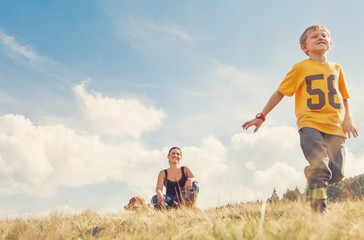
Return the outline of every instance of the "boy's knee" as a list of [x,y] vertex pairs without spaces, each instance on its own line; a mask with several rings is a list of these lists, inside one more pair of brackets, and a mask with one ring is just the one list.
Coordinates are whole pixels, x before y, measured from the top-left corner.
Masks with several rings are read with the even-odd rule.
[[331,184],[339,182],[345,177],[341,172],[337,172],[339,173],[333,174],[333,175],[331,179],[330,179],[328,183]]

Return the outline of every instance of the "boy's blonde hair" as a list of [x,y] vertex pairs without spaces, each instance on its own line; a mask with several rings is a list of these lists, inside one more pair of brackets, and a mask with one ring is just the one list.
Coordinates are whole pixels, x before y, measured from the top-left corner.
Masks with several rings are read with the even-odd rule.
[[312,25],[305,29],[305,30],[302,34],[300,38],[300,45],[305,45],[307,37],[307,34],[311,31],[317,30],[318,29],[322,29],[327,32],[327,33],[330,38],[330,33],[328,29],[325,27],[321,25]]

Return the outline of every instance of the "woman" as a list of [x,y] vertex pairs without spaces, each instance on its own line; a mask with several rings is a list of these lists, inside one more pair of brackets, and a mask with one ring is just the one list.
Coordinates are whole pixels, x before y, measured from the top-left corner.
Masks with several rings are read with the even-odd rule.
[[[182,153],[179,147],[172,147],[169,151],[167,156],[169,160],[170,168],[160,171],[158,178],[156,189],[156,194],[151,201],[155,208],[159,210],[162,206],[165,207],[172,207],[176,208],[182,204],[193,207],[199,193],[198,180],[189,168],[185,166],[180,167],[180,161],[182,158]],[[166,189],[166,195],[163,195],[163,185]]]

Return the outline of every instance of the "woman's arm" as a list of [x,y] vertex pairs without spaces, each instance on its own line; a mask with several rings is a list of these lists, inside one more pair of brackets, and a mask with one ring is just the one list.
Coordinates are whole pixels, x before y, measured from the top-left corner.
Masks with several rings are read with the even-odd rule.
[[165,178],[165,174],[163,170],[159,173],[158,177],[156,189],[157,199],[158,199],[158,203],[160,203],[165,200],[165,196],[164,198],[162,191],[163,193],[163,189]]
[[198,183],[198,180],[193,173],[189,168],[185,166],[185,173],[188,180],[187,181],[184,187],[184,189],[191,190],[192,190],[192,184],[195,183],[193,182]]

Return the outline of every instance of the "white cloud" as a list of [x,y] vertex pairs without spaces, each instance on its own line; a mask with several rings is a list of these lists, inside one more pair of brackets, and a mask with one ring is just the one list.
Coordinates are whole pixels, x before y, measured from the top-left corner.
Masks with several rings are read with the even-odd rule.
[[69,69],[67,70],[62,66],[58,63],[49,57],[43,56],[30,46],[28,45],[23,45],[16,39],[0,29],[0,48],[2,45],[5,53],[19,65],[18,67],[22,67],[22,65],[29,66],[47,76],[48,77],[66,82],[70,79],[65,76]]
[[65,217],[72,216],[82,213],[78,210],[74,209],[68,205],[66,204],[64,205],[58,206],[51,209],[50,212],[46,212],[42,214],[45,216],[50,216]]
[[[243,70],[236,66],[222,63],[218,61],[211,61],[214,63],[210,68],[209,78],[206,85],[209,87],[208,93],[213,96],[212,101],[214,105],[214,112],[218,112],[219,116],[223,116],[223,121],[213,122],[214,125],[224,122],[231,121],[229,125],[233,124],[237,126],[241,125],[245,121],[249,120],[262,110],[269,99],[278,86],[277,77],[269,73],[263,72],[254,72]],[[285,97],[269,114],[264,126],[280,126],[284,125],[291,126],[296,126],[296,120],[294,112],[294,98]],[[237,120],[242,121],[237,123]]]
[[[232,203],[251,201],[269,197],[273,189],[281,190],[282,195],[288,188],[292,189],[297,186],[302,187],[305,181],[303,174],[298,164],[301,153],[293,160],[289,164],[286,162],[279,162],[289,155],[292,159],[292,154],[296,154],[297,150],[297,138],[293,142],[289,135],[296,135],[296,131],[287,127],[272,129],[263,128],[261,134],[241,134],[233,137],[231,146],[224,146],[219,140],[212,136],[203,139],[200,147],[193,146],[183,148],[183,163],[190,167],[200,181],[200,197],[198,203],[198,207],[205,208]],[[269,145],[274,142],[278,142],[284,138],[286,142]],[[285,145],[280,150],[276,147],[281,144]],[[258,135],[259,141],[254,140]],[[245,138],[243,141],[238,138]]]
[[84,114],[84,119],[87,126],[86,131],[80,132],[66,127],[61,124],[55,125],[35,125],[23,116],[8,114],[0,117],[0,178],[2,182],[1,193],[7,195],[25,193],[34,197],[51,197],[56,187],[60,185],[64,186],[79,187],[88,184],[104,182],[108,180],[124,182],[137,191],[153,194],[158,170],[162,168],[161,151],[147,149],[139,143],[128,140],[124,141],[118,139],[117,143],[105,143],[100,139],[100,135],[121,136],[130,136],[136,138],[143,132],[159,126],[166,114],[161,110],[156,110],[153,106],[147,107],[136,99],[121,99],[103,98],[98,92],[94,95],[88,94],[84,82],[74,88],[75,93],[78,97]]
[[[260,145],[264,145],[268,147],[275,147],[275,149],[282,149],[282,150],[294,148],[298,145],[299,135],[297,129],[292,127],[284,126],[268,128],[263,126],[255,133],[245,133],[245,132],[235,135],[232,139],[232,143],[237,150],[243,146],[248,145],[255,146]],[[269,145],[265,144],[269,141]]]
[[245,165],[248,170],[255,171],[256,169],[256,168],[253,162],[251,161],[248,162],[247,161]]
[[268,93],[272,93],[272,89],[270,85],[269,79],[264,78],[263,76],[258,74],[244,71],[235,66],[214,61],[215,62],[211,69],[211,73],[214,78],[216,78],[218,89],[230,92],[230,97],[239,97],[244,96],[245,101],[249,101],[249,99],[256,100],[258,92],[261,96],[269,96]]
[[18,218],[20,214],[14,209],[0,209],[0,219],[14,219]]
[[249,83],[254,84],[254,85],[263,80],[260,78],[255,74],[245,72],[234,66],[228,64],[216,63],[214,70],[213,68],[213,73],[217,76],[222,78],[223,79],[228,79],[233,82],[240,85],[242,87]]
[[0,159],[1,173],[0,178],[11,186],[17,188],[12,190],[19,190],[19,188],[31,193],[30,186],[41,188],[41,185],[45,182],[47,177],[51,173],[52,169],[44,153],[41,137],[37,132],[36,127],[33,127],[30,121],[21,116],[7,115],[0,118]]
[[137,48],[148,48],[150,49],[158,46],[163,48],[180,43],[194,43],[194,40],[189,34],[173,24],[169,23],[161,24],[157,24],[150,21],[146,21],[135,19],[130,19],[117,22],[116,27],[116,33],[119,38],[126,41],[133,46]]
[[0,43],[7,47],[13,52],[19,54],[24,57],[31,61],[36,61],[41,59],[41,57],[29,46],[23,46],[18,43],[15,39],[14,37],[8,35],[3,31],[0,30]]
[[[82,132],[60,125],[36,125],[23,116],[9,114],[0,117],[0,179],[2,183],[1,194],[8,195],[23,193],[38,197],[50,197],[58,186],[81,187],[85,185],[105,182],[109,180],[126,183],[129,187],[148,201],[154,193],[158,172],[168,166],[166,154],[169,148],[164,147],[159,150],[151,150],[141,144],[138,139],[143,132],[160,126],[165,113],[152,107],[147,107],[135,99],[116,99],[104,97],[99,93],[90,94],[86,90],[86,81],[73,88],[79,101],[87,128]],[[275,187],[281,196],[286,190],[298,186],[302,191],[305,184],[303,169],[307,164],[299,145],[299,135],[295,127],[282,126],[280,127],[263,127],[256,133],[242,133],[232,136],[231,142],[225,144],[213,135],[202,138],[200,146],[186,146],[182,148],[183,154],[182,164],[190,167],[200,181],[200,194],[198,206],[204,208],[231,203],[250,201],[268,198]],[[362,158],[349,152],[347,159],[347,175],[363,173]],[[101,135],[118,136],[132,136],[134,140],[119,138],[112,143],[103,141]],[[130,119],[124,120],[125,111]],[[130,129],[118,125],[129,125]]]
[[[10,195],[17,193],[25,193],[31,196],[42,197],[52,196],[53,192],[57,186],[63,186],[80,187],[84,185],[104,182],[108,180],[125,183],[148,201],[154,193],[158,172],[164,168],[168,168],[167,157],[168,146],[158,150],[148,150],[138,142],[128,141],[121,141],[117,143],[104,143],[98,135],[87,133],[80,133],[61,125],[35,126],[30,120],[18,115],[5,115],[0,118],[0,178],[2,182],[1,194]],[[288,127],[278,127],[276,128],[262,128],[257,134],[238,134],[233,137],[230,145],[225,145],[218,139],[212,136],[203,138],[200,146],[187,146],[182,148],[183,154],[182,164],[190,167],[200,181],[200,196],[198,202],[198,207],[207,208],[230,203],[252,201],[269,197],[275,187],[281,196],[287,189],[292,189],[296,186],[303,190],[305,183],[303,168],[306,164],[298,144],[298,134],[295,129]],[[347,160],[350,174],[362,173],[357,169],[363,169],[361,158],[349,153]],[[2,214],[13,214],[7,210]]]
[[79,101],[80,107],[83,114],[83,119],[86,129],[91,132],[96,134],[114,136],[130,136],[138,139],[143,132],[152,130],[162,125],[162,121],[166,115],[163,110],[158,110],[151,106],[145,106],[137,99],[127,99],[119,98],[119,99],[104,97],[100,93],[96,92],[93,94],[89,94],[86,90],[86,80],[80,84],[75,86],[73,89],[74,93]]
[[124,142],[115,145],[103,143],[98,136],[90,134],[80,134],[61,125],[49,126],[34,126],[30,121],[22,116],[6,115],[0,118],[0,178],[3,183],[2,192],[13,193],[24,192],[32,196],[49,196],[57,185],[61,185],[78,187],[87,184],[102,182],[108,179],[125,182],[132,186],[152,188],[152,184],[146,184],[154,181],[155,175],[154,168],[162,165],[159,151],[147,151],[140,144],[131,142]]
[[215,175],[219,176],[223,176],[227,172],[229,168],[227,164],[226,153],[226,149],[220,141],[212,136],[202,139],[202,143],[201,147],[197,147],[193,146],[184,148],[183,151],[183,158],[189,161],[185,163],[197,172],[196,173],[201,182],[206,183],[210,182]]
[[17,218],[26,219],[44,219],[44,218],[56,216],[57,217],[69,217],[81,214],[81,211],[71,208],[69,205],[65,204],[67,205],[63,205],[55,207],[48,211],[33,213],[25,213],[27,214],[20,213],[15,210],[9,209],[11,210],[1,210],[0,208],[0,219],[19,219]]
[[[183,156],[181,161],[181,165],[185,165],[189,167],[199,180],[200,193],[198,203],[198,207],[205,208],[216,206],[217,204],[225,201],[223,192],[224,190],[223,186],[226,182],[224,178],[229,172],[229,168],[226,153],[227,155],[227,149],[219,140],[212,136],[209,136],[201,140],[201,146],[189,146],[182,148]],[[226,194],[230,196],[231,192]]]
[[346,153],[345,170],[344,172],[346,177],[358,176],[359,175],[364,173],[364,158],[363,156],[364,152],[363,152],[360,154],[356,155],[351,152],[349,152],[349,149],[346,149]]
[[268,169],[255,171],[254,176],[254,181],[258,186],[267,185],[274,186],[274,188],[282,194],[288,189],[293,189],[297,186],[301,188],[301,191],[305,186],[305,179],[302,171],[298,170],[291,166],[289,166],[287,162],[277,162]]
[[299,135],[296,128],[286,126],[274,127],[269,128],[262,126],[257,133],[248,133],[244,132],[233,136],[231,142],[232,146],[237,152],[242,153],[249,154],[249,162],[253,162],[256,169],[263,169],[274,164],[274,163],[279,162],[283,159],[289,163],[289,164],[303,169],[306,163],[306,161],[301,151],[299,143]]
[[[222,63],[212,60],[213,63],[210,68],[206,82],[206,86],[210,89],[207,91],[212,97],[212,102],[214,105],[214,110],[219,112],[226,120],[231,120],[246,118],[251,118],[253,113],[260,112],[278,84],[271,80],[271,76],[264,76],[264,73],[256,73],[244,71],[236,66]],[[275,115],[273,114],[270,119]],[[229,116],[227,119],[225,116]]]
[[238,157],[240,155],[242,160],[238,165],[249,178],[240,178],[250,183],[253,187],[252,189],[259,189],[264,194],[271,194],[274,187],[281,192],[278,193],[283,194],[288,188],[291,189],[297,186],[303,190],[305,183],[305,179],[303,174],[303,170],[307,163],[301,151],[299,143],[299,135],[296,128],[284,126],[279,127],[261,127],[257,133],[240,133],[232,137],[231,146],[236,152]]

